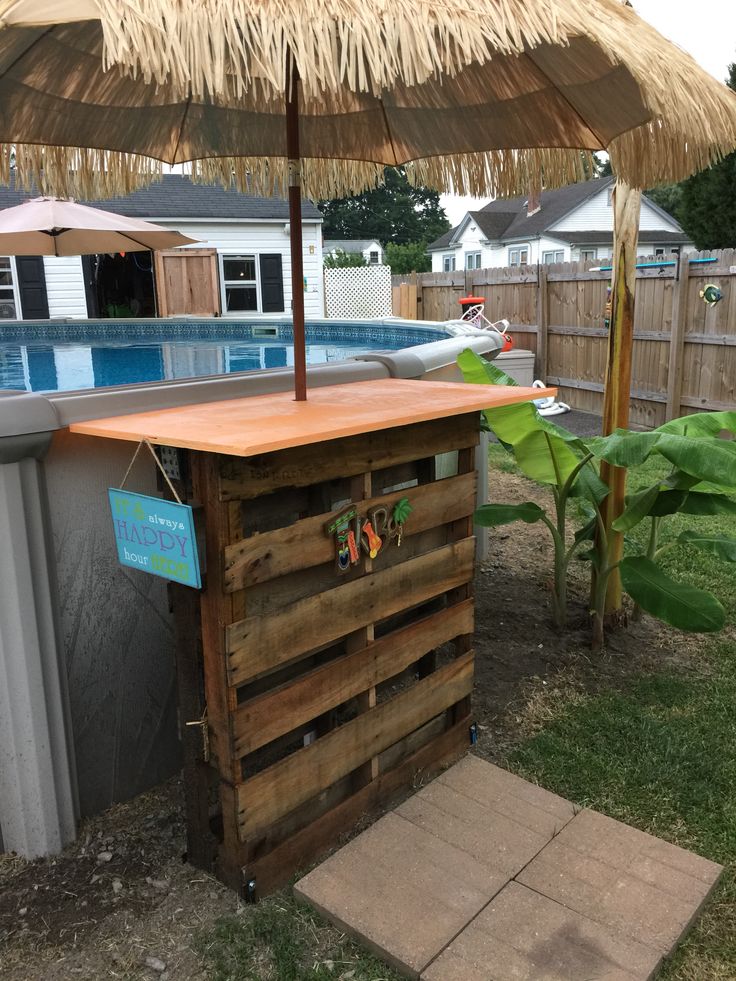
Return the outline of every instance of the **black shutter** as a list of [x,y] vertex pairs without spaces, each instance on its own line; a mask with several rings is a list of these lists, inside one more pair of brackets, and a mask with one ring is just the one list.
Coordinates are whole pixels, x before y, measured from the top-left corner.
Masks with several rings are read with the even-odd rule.
[[49,319],[49,312],[44,265],[42,256],[17,256],[16,262],[22,319],[30,320]]
[[260,254],[260,268],[262,312],[266,313],[277,312],[284,312],[284,294],[283,287],[282,254]]

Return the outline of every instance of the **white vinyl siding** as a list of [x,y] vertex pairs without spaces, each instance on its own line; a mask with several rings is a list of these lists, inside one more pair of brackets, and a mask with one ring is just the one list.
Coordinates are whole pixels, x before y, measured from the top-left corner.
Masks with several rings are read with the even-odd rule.
[[[608,198],[608,190],[606,189],[594,195],[575,210],[550,227],[548,231],[613,231],[613,210]],[[676,224],[668,216],[660,214],[643,198],[641,205],[640,230],[649,231],[659,230],[668,231],[678,231]]]

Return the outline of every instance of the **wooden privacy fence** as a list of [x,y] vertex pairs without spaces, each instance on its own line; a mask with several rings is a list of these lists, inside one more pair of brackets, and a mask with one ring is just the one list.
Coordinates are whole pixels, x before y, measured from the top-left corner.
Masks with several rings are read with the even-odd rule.
[[[559,388],[561,397],[578,409],[601,413],[608,340],[604,314],[611,271],[595,269],[608,261],[569,263],[424,274],[393,278],[393,315],[438,322],[460,317],[459,298],[469,292],[486,298],[486,315],[492,320],[509,319],[515,345],[536,353],[536,374]],[[631,411],[631,424],[653,428],[672,418],[698,410],[736,409],[736,250],[687,254],[679,262],[674,255],[639,260],[658,264],[637,270],[636,304]],[[710,282],[722,292],[722,300],[709,307],[698,294]]]

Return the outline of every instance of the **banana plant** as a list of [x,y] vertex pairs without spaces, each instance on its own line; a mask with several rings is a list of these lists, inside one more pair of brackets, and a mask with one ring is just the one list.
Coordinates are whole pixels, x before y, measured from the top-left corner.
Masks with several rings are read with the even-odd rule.
[[[553,542],[554,576],[552,595],[552,619],[557,628],[565,628],[567,619],[567,586],[569,565],[580,549],[591,539],[600,515],[599,505],[609,490],[598,475],[593,455],[582,440],[539,415],[533,403],[527,402],[508,406],[487,409],[484,413],[486,425],[513,456],[523,473],[532,480],[550,488],[554,506],[550,513],[532,501],[517,505],[503,504],[485,504],[475,511],[475,522],[481,526],[496,527],[520,520],[529,523],[542,522],[549,531]],[[482,359],[472,351],[466,349],[457,360],[466,381],[473,383],[516,385],[515,381],[493,364]],[[586,508],[587,518],[582,528],[575,533],[571,544],[567,544],[568,504],[572,497],[581,498]]]
[[714,412],[679,418],[649,432],[617,431],[609,436],[588,440],[588,446],[595,457],[629,469],[640,466],[653,455],[660,455],[672,468],[666,477],[627,497],[625,509],[613,525],[615,530],[626,533],[644,521],[648,523],[647,545],[644,553],[624,556],[619,565],[623,587],[638,607],[681,629],[696,632],[720,631],[726,621],[723,607],[712,593],[678,582],[665,574],[658,562],[665,553],[677,548],[693,548],[710,553],[725,561],[736,562],[736,540],[733,536],[686,530],[662,543],[662,534],[671,518],[678,513],[696,516],[736,515],[736,503],[730,495],[736,493],[736,442],[719,438],[722,433],[736,434],[736,412]]
[[[637,606],[680,629],[696,632],[716,631],[723,627],[725,616],[721,603],[709,592],[678,582],[665,574],[658,562],[664,553],[677,547],[702,549],[727,561],[736,561],[736,538],[686,531],[662,544],[661,533],[668,517],[678,513],[697,515],[736,514],[736,504],[729,495],[736,492],[736,443],[718,438],[723,431],[736,434],[736,412],[707,413],[675,420],[649,433],[620,430],[609,436],[584,441],[540,416],[532,402],[484,411],[486,425],[513,456],[524,475],[550,488],[554,504],[552,515],[535,503],[482,505],[474,516],[479,525],[493,527],[519,520],[546,524],[554,544],[553,621],[562,628],[566,621],[568,566],[576,555],[590,561],[595,572],[591,601],[594,650],[603,644],[603,614],[607,581],[614,568],[619,568],[624,588]],[[644,553],[628,554],[611,568],[600,506],[609,490],[598,475],[597,460],[632,470],[644,464],[652,454],[658,454],[673,466],[669,476],[628,497],[625,509],[614,524],[614,530],[626,533],[645,520],[649,522],[648,542]],[[516,384],[495,366],[467,349],[457,360],[466,381],[475,383]],[[585,518],[567,545],[568,503],[575,496]]]

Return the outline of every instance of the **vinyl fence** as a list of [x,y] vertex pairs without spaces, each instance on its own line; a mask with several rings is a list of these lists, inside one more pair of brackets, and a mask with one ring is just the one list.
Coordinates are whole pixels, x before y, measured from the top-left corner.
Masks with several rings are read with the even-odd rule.
[[[637,269],[635,328],[631,412],[631,423],[652,428],[672,418],[698,410],[736,410],[736,249],[717,252],[692,253],[682,257],[668,256],[638,260],[655,265]],[[561,397],[579,410],[601,412],[608,338],[604,315],[611,270],[594,268],[608,263],[603,261],[420,274],[393,278],[393,313],[404,317],[438,321],[460,317],[459,297],[471,293],[485,298],[489,319],[509,319],[515,346],[536,352],[536,375],[559,387]],[[723,298],[711,307],[698,295],[707,283],[718,286]]]

